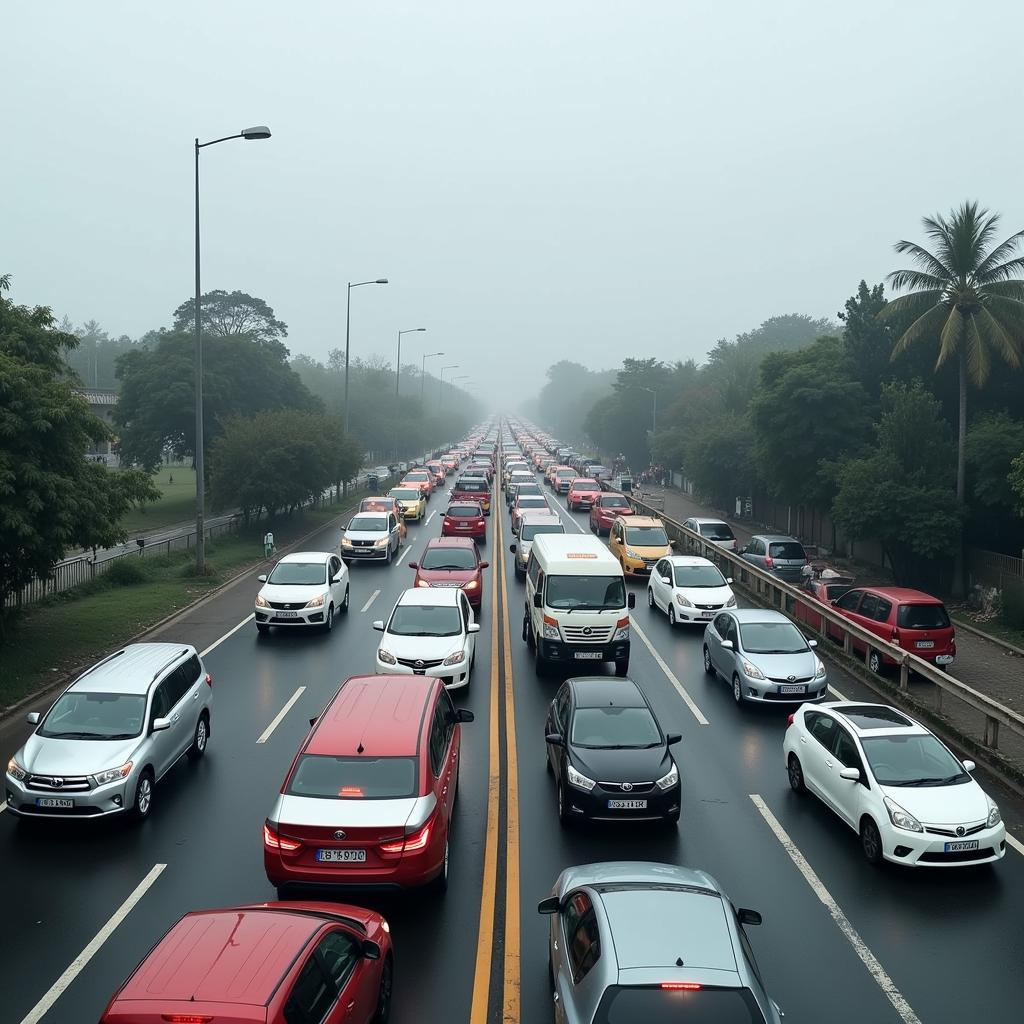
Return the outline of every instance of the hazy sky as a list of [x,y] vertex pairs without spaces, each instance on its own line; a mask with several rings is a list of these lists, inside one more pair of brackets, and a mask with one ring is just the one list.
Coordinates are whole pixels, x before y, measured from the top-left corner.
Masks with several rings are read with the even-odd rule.
[[274,133],[269,142],[231,142],[203,151],[203,288],[241,289],[266,298],[290,327],[290,350],[321,357],[344,340],[345,282],[386,275],[392,284],[353,292],[353,355],[393,355],[395,330],[426,325],[430,333],[405,337],[406,362],[438,349],[474,378],[484,399],[535,392],[549,363],[566,356],[600,368],[640,353],[667,359],[701,357],[713,343],[784,311],[833,316],[863,276],[873,282],[897,264],[890,245],[899,237],[918,237],[920,217],[973,197],[1004,213],[1004,234],[1024,225],[1024,134],[1018,128],[1024,5],[1018,2],[610,2],[252,2],[106,2],[7,2],[0,17],[0,80],[3,102],[0,166],[0,271],[14,275],[14,298],[133,336],[169,322],[171,310],[192,293],[192,143],[266,123]]

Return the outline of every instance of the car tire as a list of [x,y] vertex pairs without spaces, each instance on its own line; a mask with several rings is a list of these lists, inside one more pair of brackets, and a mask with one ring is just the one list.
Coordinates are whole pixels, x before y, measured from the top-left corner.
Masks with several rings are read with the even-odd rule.
[[675,616],[674,607],[670,604],[668,611],[668,619],[670,627],[675,627],[677,623],[676,614]]
[[745,698],[742,691],[742,685],[738,674],[734,673],[732,679],[732,691],[734,700],[738,707],[742,707],[745,703]]
[[712,677],[716,676],[716,670],[711,660],[708,647],[704,644],[703,649],[703,656],[704,670],[706,674]]
[[876,824],[870,817],[865,817],[861,823],[860,830],[861,848],[866,860],[872,864],[879,864],[883,858],[882,854],[883,848],[880,833]]
[[559,823],[563,827],[568,827],[570,823],[570,815],[568,806],[565,800],[565,792],[563,783],[559,780],[556,786],[556,806]]
[[256,625],[258,636],[265,636],[269,634],[270,630],[270,625],[262,623],[257,623]]
[[333,630],[334,614],[334,607],[332,602],[328,607],[325,617],[325,620],[322,627],[322,631],[329,634]]
[[392,562],[394,553],[391,545],[389,544],[388,548],[385,562],[386,566],[390,566]]
[[382,969],[378,993],[377,1005],[372,1020],[372,1024],[388,1024],[391,1014],[391,1010],[393,990],[393,959],[389,954],[385,959]]
[[873,649],[869,654],[868,659],[868,667],[871,672],[876,675],[882,675],[884,662],[880,653]]
[[623,678],[628,675],[629,663],[628,659],[615,660],[615,677]]
[[801,794],[806,793],[806,786],[802,770],[802,766],[796,754],[790,753],[787,764],[787,770],[790,787],[795,792]]
[[344,614],[348,613],[350,605],[350,588],[348,585],[345,592],[344,599],[340,607],[339,611]]
[[132,808],[132,815],[136,821],[143,821],[151,814],[154,784],[154,776],[151,769],[147,768],[140,774],[136,787],[135,797]]
[[187,756],[190,761],[197,762],[204,756],[209,738],[209,721],[205,711],[200,714],[196,726],[193,741],[187,752]]
[[654,608],[655,604],[655,601],[652,588],[648,586],[647,592],[648,604],[649,608]]

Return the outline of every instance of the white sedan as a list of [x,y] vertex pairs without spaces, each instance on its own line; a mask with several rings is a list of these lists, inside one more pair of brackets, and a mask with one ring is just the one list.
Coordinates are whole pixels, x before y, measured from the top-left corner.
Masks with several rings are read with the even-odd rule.
[[648,605],[667,612],[670,624],[699,622],[705,624],[724,609],[736,607],[736,599],[731,587],[732,579],[724,577],[720,570],[710,560],[696,556],[674,555],[660,559],[650,573],[648,587]]
[[333,626],[335,614],[348,612],[350,596],[349,570],[335,552],[308,551],[288,554],[280,560],[269,575],[261,575],[257,578],[263,585],[255,599],[255,619],[258,632],[263,635],[269,632],[271,626],[298,627],[316,627],[329,632]]
[[387,623],[380,619],[373,623],[373,629],[384,633],[376,657],[376,672],[382,674],[419,674],[442,679],[447,689],[456,689],[468,686],[474,662],[476,635],[480,629],[464,591],[454,587],[407,589],[399,598]]
[[1004,857],[1006,833],[998,807],[972,777],[973,761],[960,761],[935,735],[894,707],[845,701],[801,706],[790,718],[783,745],[784,758],[791,788],[797,793],[812,792],[859,835],[862,851],[869,862],[889,861],[909,866],[946,867],[991,863]]

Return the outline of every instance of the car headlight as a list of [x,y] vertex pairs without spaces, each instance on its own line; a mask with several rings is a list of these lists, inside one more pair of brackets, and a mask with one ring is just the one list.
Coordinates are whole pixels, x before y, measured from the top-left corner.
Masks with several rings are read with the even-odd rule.
[[989,808],[989,812],[987,820],[987,827],[993,827],[999,824],[1002,820],[1000,811],[997,805],[988,797]]
[[570,785],[585,791],[592,791],[596,783],[578,771],[569,763],[567,766],[567,779]]
[[98,773],[91,776],[93,783],[98,786],[113,782],[119,781],[127,777],[130,773],[134,763],[130,761],[121,766]]
[[757,680],[764,680],[765,677],[761,670],[756,666],[744,659],[742,665],[744,672],[749,678]]
[[321,594],[311,599],[307,602],[306,607],[312,608],[324,606],[325,601],[325,597]]
[[443,661],[443,666],[451,666],[461,664],[465,659],[465,655],[464,651],[460,650],[455,652],[454,652]]
[[693,604],[690,600],[680,593],[675,593],[675,601],[679,606],[692,608]]
[[560,640],[560,633],[557,621],[549,618],[546,615],[543,622],[543,636],[545,639],[556,640]]
[[344,537],[341,540],[341,547],[346,548],[352,548],[353,546],[352,541]]
[[735,596],[730,596],[726,603],[725,607],[735,607],[737,603]]
[[673,787],[678,783],[679,777],[678,768],[674,762],[672,767],[668,773],[656,782],[657,787],[664,791]]
[[923,832],[923,827],[917,819],[889,797],[885,796],[884,803],[892,824],[896,827],[905,830],[915,832]]
[[255,606],[263,608],[269,607],[269,602],[261,595],[263,594],[258,594],[255,599]]
[[472,580],[463,585],[465,586],[462,588],[468,590],[473,590],[478,588],[479,584],[477,580]]
[[379,547],[384,546],[389,543],[390,537],[386,536],[374,541],[374,546]]
[[627,549],[626,553],[627,557],[634,559],[641,559],[642,557],[639,553],[631,549]]
[[379,660],[387,664],[396,664],[396,659],[390,652],[383,648],[379,648],[377,653]]
[[816,657],[815,660],[815,679],[823,679],[826,675],[826,669],[821,659]]
[[7,767],[7,774],[8,774],[18,781],[22,781],[27,777],[28,773],[16,761],[12,756],[9,761]]
[[417,587],[430,587],[431,585],[429,581],[420,578],[417,582]]

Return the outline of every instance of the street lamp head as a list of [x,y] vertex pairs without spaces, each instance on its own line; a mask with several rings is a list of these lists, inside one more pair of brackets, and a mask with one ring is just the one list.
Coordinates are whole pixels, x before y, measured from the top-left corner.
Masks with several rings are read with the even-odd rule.
[[267,126],[255,126],[243,130],[240,134],[245,140],[259,140],[266,139],[271,137],[271,132]]
[[412,329],[417,332],[424,332],[427,330],[424,326],[416,329]]
[[375,284],[379,284],[384,285],[389,284],[388,279],[384,278],[380,279],[378,279],[374,281]]

